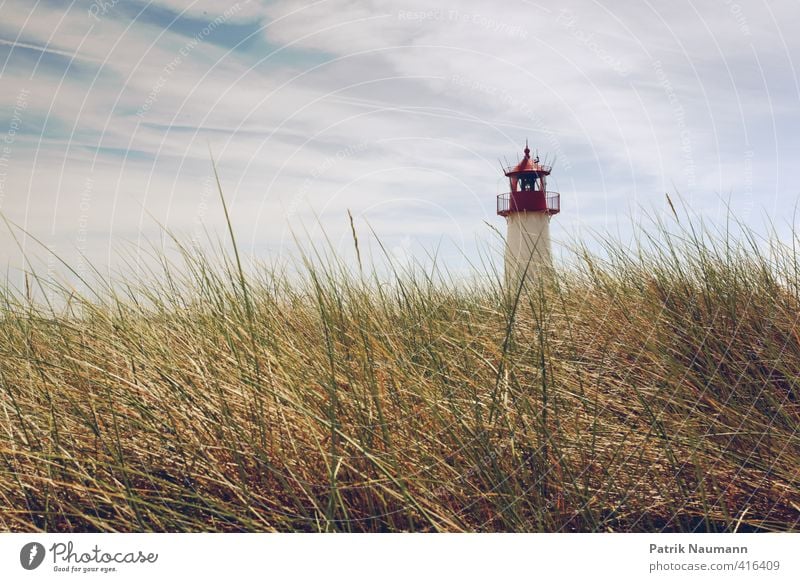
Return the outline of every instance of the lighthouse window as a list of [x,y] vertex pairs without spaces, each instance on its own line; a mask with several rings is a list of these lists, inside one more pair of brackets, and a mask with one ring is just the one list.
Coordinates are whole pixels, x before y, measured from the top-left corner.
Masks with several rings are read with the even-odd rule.
[[535,190],[536,184],[536,178],[534,177],[524,176],[520,178],[521,184],[520,190],[525,191],[530,191]]

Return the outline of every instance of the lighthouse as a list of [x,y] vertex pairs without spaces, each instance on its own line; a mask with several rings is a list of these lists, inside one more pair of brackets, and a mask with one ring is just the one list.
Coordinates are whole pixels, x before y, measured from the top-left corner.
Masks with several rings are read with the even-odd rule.
[[505,275],[507,284],[511,285],[519,282],[524,275],[526,279],[532,279],[547,272],[552,266],[551,247],[549,227],[551,217],[560,211],[560,194],[547,191],[547,179],[551,172],[551,167],[541,163],[537,154],[533,159],[526,140],[523,158],[517,165],[503,168],[504,174],[509,180],[510,191],[497,196],[497,214],[506,218],[507,226],[505,253]]

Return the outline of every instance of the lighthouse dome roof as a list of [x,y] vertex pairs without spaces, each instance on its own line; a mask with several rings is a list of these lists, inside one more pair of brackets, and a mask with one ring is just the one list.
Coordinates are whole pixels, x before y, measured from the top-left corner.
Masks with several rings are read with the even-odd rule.
[[523,152],[524,156],[520,162],[514,166],[505,167],[505,175],[508,176],[524,173],[530,173],[534,172],[540,174],[549,175],[551,171],[551,166],[541,164],[537,154],[534,158],[531,158],[531,152],[526,141],[526,146]]

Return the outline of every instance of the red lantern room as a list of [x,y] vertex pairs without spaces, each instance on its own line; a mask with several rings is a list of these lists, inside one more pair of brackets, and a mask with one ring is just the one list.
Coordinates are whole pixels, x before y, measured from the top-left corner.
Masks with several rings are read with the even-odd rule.
[[497,200],[497,214],[503,216],[516,212],[540,212],[550,215],[557,214],[560,210],[560,194],[546,191],[546,181],[551,172],[551,166],[540,164],[538,156],[531,158],[527,141],[523,159],[516,165],[504,169],[504,174],[509,178],[510,186],[510,192],[498,195]]

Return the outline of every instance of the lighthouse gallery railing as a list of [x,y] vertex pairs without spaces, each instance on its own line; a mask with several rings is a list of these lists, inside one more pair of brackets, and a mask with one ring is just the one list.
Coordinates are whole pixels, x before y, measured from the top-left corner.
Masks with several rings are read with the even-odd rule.
[[514,208],[512,208],[512,194],[516,195],[515,198],[523,194],[531,194],[527,192],[504,193],[497,196],[497,213],[501,215],[506,215],[514,211],[530,210],[535,211],[545,211],[550,214],[555,214],[560,212],[560,193],[548,191],[545,194],[545,208],[527,208],[525,204],[522,204],[518,201]]

